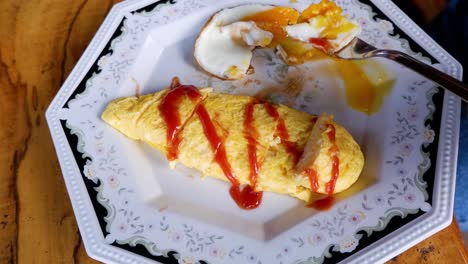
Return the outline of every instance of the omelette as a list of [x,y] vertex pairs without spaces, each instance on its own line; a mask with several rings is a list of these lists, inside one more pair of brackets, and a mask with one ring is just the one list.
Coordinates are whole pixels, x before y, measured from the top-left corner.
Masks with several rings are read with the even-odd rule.
[[143,141],[165,154],[171,165],[177,162],[201,172],[203,176],[214,177],[231,183],[230,194],[239,207],[246,209],[256,208],[260,204],[263,191],[289,195],[310,203],[318,193],[330,196],[348,188],[357,180],[364,165],[364,156],[359,146],[348,132],[333,120],[332,116],[325,114],[315,116],[283,105],[259,101],[255,97],[217,93],[211,88],[199,89],[193,86],[181,85],[176,78],[169,88],[147,95],[121,98],[111,101],[101,116],[104,121],[131,139]]

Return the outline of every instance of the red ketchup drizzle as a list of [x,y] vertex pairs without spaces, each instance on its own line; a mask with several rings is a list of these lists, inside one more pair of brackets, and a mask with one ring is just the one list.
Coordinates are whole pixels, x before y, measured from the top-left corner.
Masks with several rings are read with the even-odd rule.
[[178,155],[179,146],[182,140],[180,136],[180,132],[182,131],[182,126],[178,109],[179,105],[182,101],[185,96],[189,97],[196,104],[202,97],[198,90],[194,86],[184,85],[179,85],[174,87],[166,94],[158,108],[167,126],[167,158],[171,161],[177,159]]
[[318,175],[317,171],[313,168],[307,168],[305,171],[309,178],[310,183],[310,187],[313,192],[317,192],[319,186],[318,179]]
[[277,121],[277,128],[276,128],[279,138],[280,136],[281,142],[287,151],[293,156],[294,162],[296,164],[299,159],[299,158],[302,154],[302,152],[297,148],[296,144],[290,141],[289,140],[289,136],[285,123],[284,119],[280,116],[276,108],[270,103],[266,102],[267,103],[264,103],[267,113],[276,121]]
[[[329,130],[327,134],[332,144],[329,150],[330,156],[331,154],[332,164],[331,179],[326,183],[325,188],[328,196],[326,198],[314,201],[309,207],[319,210],[327,210],[331,208],[334,203],[333,193],[335,188],[336,182],[338,178],[339,174],[339,156],[338,158],[339,150],[336,144],[336,129],[332,124],[328,124],[327,127]],[[317,176],[317,172],[313,169],[306,169],[306,173],[309,177],[311,185],[311,190],[315,192],[318,188]]]
[[308,207],[313,208],[317,210],[324,211],[328,210],[332,207],[334,203],[334,199],[333,196],[326,196],[328,197],[318,200],[317,200],[310,204]]
[[313,46],[317,46],[316,47],[321,49],[325,52],[329,52],[332,48],[329,42],[324,38],[310,38],[309,41]]
[[332,164],[331,178],[328,183],[327,181],[326,187],[326,191],[328,195],[332,195],[334,191],[337,179],[338,179],[339,173],[339,160],[338,156],[339,154],[339,150],[336,144],[336,131],[335,127],[331,124],[328,124],[329,131],[328,134],[329,140],[331,141],[332,145],[329,150],[330,156],[331,154]]
[[233,185],[230,189],[230,194],[232,198],[240,208],[247,210],[254,209],[258,207],[261,204],[263,192],[255,192],[255,190],[249,185],[245,186],[241,191],[239,185]]
[[200,104],[197,108],[196,113],[200,120],[205,134],[210,144],[212,150],[214,154],[214,159],[219,165],[225,175],[230,182],[234,185],[239,185],[238,181],[235,177],[233,173],[229,162],[227,158],[226,150],[221,137],[217,135],[216,129],[204,105]]
[[250,185],[245,187],[242,191],[241,195],[236,195],[241,192],[238,186],[235,195],[233,195],[233,191],[234,185],[231,189],[231,196],[238,196],[238,200],[235,199],[237,203],[241,208],[248,209],[252,209],[256,208],[260,205],[262,198],[263,192],[255,192],[255,188],[257,184],[258,174],[259,170],[259,166],[257,157],[256,153],[257,145],[258,133],[253,123],[254,121],[254,107],[257,102],[254,100],[247,104],[246,109],[246,116],[244,122],[244,135],[247,140],[248,144],[248,154],[250,170],[249,177]]
[[246,117],[244,123],[244,133],[248,143],[248,154],[250,170],[249,178],[251,187],[252,186],[255,188],[257,182],[257,178],[259,170],[258,162],[256,152],[258,133],[254,125],[253,126],[254,118],[254,114],[253,116],[254,111],[255,101],[251,101],[253,102],[248,103],[246,107]]

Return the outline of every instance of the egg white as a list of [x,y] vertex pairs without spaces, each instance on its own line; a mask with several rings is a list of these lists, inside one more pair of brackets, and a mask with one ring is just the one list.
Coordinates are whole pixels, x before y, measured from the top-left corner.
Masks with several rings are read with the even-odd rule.
[[[211,74],[223,79],[239,79],[245,76],[249,69],[252,56],[252,49],[259,45],[266,43],[264,39],[270,37],[270,42],[273,35],[269,32],[260,29],[252,22],[238,22],[244,17],[273,8],[273,5],[250,4],[224,9],[212,16],[200,33],[195,43],[194,56],[198,64],[206,71]],[[235,36],[240,27],[243,28],[244,36],[240,38],[244,43],[240,42]]]

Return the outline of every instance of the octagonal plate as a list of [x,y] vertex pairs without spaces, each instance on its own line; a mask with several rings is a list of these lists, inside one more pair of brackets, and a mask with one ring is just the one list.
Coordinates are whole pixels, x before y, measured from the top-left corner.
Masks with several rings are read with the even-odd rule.
[[[372,263],[385,261],[448,225],[452,216],[458,134],[459,100],[418,75],[392,62],[380,60],[369,62],[367,73],[372,75],[372,65],[382,65],[390,74],[387,80],[393,87],[377,114],[368,115],[355,111],[348,106],[343,90],[343,84],[332,63],[326,60],[293,67],[286,66],[269,50],[256,50],[253,62],[256,73],[241,81],[222,81],[206,75],[195,64],[192,56],[194,39],[206,20],[215,12],[225,7],[257,2],[286,5],[302,10],[310,1],[249,1],[182,0],[178,1],[127,1],[114,7],[48,109],[47,118],[85,247],[90,256],[105,262],[218,263],[331,263],[342,261]],[[99,117],[106,105],[114,98],[154,92],[166,87],[173,76],[179,76],[184,83],[214,87],[216,91],[252,95],[262,93],[271,101],[283,103],[310,113],[329,112],[350,131],[362,147],[366,158],[366,166],[358,182],[350,189],[337,197],[337,201],[329,211],[314,211],[292,198],[266,192],[261,208],[251,211],[240,210],[229,198],[227,184],[214,179],[201,180],[193,172],[181,167],[171,170],[165,158],[158,152],[142,143],[131,141],[108,126]],[[338,0],[347,15],[361,24],[363,39],[379,47],[399,49],[456,77],[461,77],[461,66],[423,32],[390,1]]]

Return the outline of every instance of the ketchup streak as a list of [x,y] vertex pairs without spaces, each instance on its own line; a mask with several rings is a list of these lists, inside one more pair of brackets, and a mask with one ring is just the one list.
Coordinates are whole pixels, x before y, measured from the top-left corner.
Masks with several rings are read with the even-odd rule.
[[330,156],[331,154],[332,164],[331,178],[328,183],[327,181],[326,187],[326,191],[328,195],[332,195],[334,191],[337,179],[338,179],[339,173],[339,160],[338,156],[339,154],[339,150],[336,144],[336,131],[335,126],[331,125],[333,124],[328,124],[328,126],[327,126],[329,130],[328,135],[329,139],[332,143],[332,145],[329,150]]
[[332,196],[328,196],[324,198],[319,200],[314,201],[312,204],[308,205],[308,207],[313,208],[320,211],[325,211],[329,209],[333,206],[334,202],[334,197]]
[[167,126],[167,156],[168,160],[173,160],[177,159],[179,146],[181,142],[182,138],[180,137],[180,133],[182,129],[178,107],[184,97],[185,96],[189,97],[195,104],[200,101],[202,97],[198,90],[194,86],[184,85],[179,85],[172,89],[166,94],[158,108]]
[[[254,107],[257,102],[254,100],[247,104],[246,108],[244,124],[244,135],[247,140],[248,144],[248,154],[250,171],[249,175],[249,179],[250,185],[244,187],[242,194],[242,198],[235,200],[241,208],[248,209],[252,209],[257,208],[260,204],[263,196],[263,192],[255,192],[258,177],[259,167],[258,161],[256,153],[257,147],[258,132],[253,124],[254,120]],[[233,191],[231,188],[231,195],[234,196]]]
[[313,192],[317,192],[319,186],[318,179],[318,175],[317,171],[313,168],[307,168],[305,171],[309,178],[310,183],[310,187],[312,191]]
[[276,128],[279,138],[280,136],[281,142],[287,151],[293,156],[294,162],[296,164],[302,154],[302,152],[297,148],[296,144],[290,141],[289,140],[289,136],[285,123],[284,119],[280,116],[276,108],[270,103],[266,102],[264,105],[267,112],[276,122],[277,120],[277,128]]
[[248,152],[250,171],[249,178],[251,187],[252,186],[255,188],[257,182],[257,178],[259,170],[257,157],[256,152],[258,133],[253,123],[254,119],[254,111],[255,101],[251,101],[253,102],[248,103],[246,107],[246,115],[244,123],[244,134],[247,140],[248,144]]
[[[308,206],[320,210],[328,210],[332,206],[334,202],[333,193],[335,188],[336,182],[339,176],[339,150],[336,144],[336,129],[332,124],[328,124],[327,127],[329,130],[327,134],[330,141],[331,141],[332,145],[329,150],[329,154],[331,155],[332,165],[331,177],[329,181],[325,184],[325,190],[328,196],[326,198],[315,201]],[[312,169],[314,171],[309,171],[309,169],[306,169],[306,173],[309,177],[311,184],[311,189],[315,188],[316,185],[318,190],[318,183],[313,180],[317,177],[316,170]]]
[[217,135],[216,129],[206,109],[202,103],[197,108],[196,113],[201,121],[205,136],[206,136],[210,144],[212,150],[214,154],[214,160],[218,163],[226,177],[230,181],[233,186],[239,185],[239,183],[232,172],[231,166],[227,159],[227,156],[224,144],[222,138]]
[[309,41],[312,45],[317,47],[321,49],[326,52],[329,52],[327,51],[331,50],[331,46],[329,42],[324,38],[310,38]]

